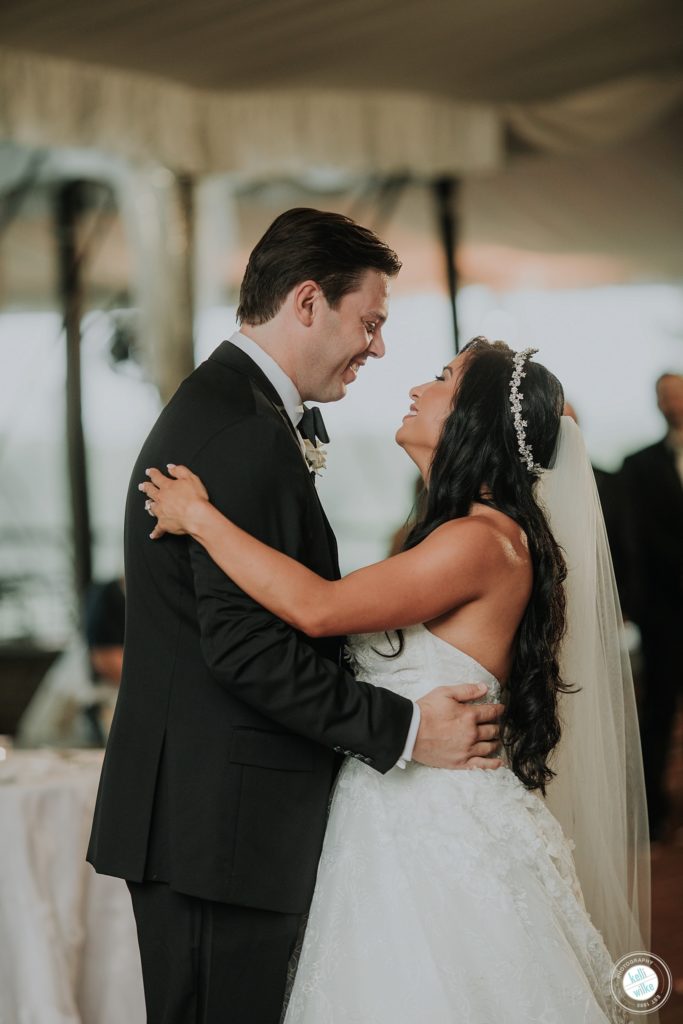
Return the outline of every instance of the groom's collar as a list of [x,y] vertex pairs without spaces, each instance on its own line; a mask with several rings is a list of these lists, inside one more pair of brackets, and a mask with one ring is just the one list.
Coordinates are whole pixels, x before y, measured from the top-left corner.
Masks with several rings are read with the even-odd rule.
[[[275,360],[253,340],[240,332],[235,332],[229,340],[221,344],[211,356],[221,362],[242,363],[239,368],[251,370],[251,376],[256,377],[253,371],[256,367],[260,371],[258,378],[259,383],[274,403],[282,408],[295,428],[298,424],[303,413],[302,401],[297,389],[291,380]],[[242,361],[239,357],[240,352],[248,357],[248,361]]]

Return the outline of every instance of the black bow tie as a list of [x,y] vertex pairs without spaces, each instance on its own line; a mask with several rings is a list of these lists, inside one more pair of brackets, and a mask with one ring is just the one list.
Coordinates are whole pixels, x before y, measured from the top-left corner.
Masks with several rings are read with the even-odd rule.
[[297,428],[302,437],[316,444],[316,437],[323,444],[329,444],[329,437],[326,430],[321,412],[318,407],[308,407],[304,406],[304,412]]

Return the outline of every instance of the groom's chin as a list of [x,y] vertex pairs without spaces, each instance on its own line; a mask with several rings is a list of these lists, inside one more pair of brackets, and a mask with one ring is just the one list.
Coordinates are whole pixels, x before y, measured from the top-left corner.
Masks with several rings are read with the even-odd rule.
[[333,381],[329,381],[325,387],[320,389],[320,394],[313,396],[313,400],[322,403],[329,403],[338,401],[344,398],[347,393],[347,385],[340,379]]

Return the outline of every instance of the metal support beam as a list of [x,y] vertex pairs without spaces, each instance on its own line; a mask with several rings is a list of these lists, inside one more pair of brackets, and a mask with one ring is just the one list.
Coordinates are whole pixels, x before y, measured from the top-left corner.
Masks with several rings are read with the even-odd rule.
[[452,177],[444,177],[433,181],[432,186],[437,213],[439,233],[443,249],[448,288],[452,314],[455,352],[458,353],[460,348],[457,308],[457,297],[458,281],[455,255],[458,238],[456,206],[459,187],[459,181]]
[[194,328],[194,226],[195,208],[193,180],[160,167],[129,169],[118,181],[117,196],[131,246],[133,268],[133,287],[140,315],[139,336],[144,364],[164,403],[168,401],[181,382],[194,368],[193,332]]
[[91,535],[87,479],[85,444],[82,420],[81,373],[81,323],[83,312],[82,270],[77,245],[77,227],[83,208],[84,183],[80,181],[68,181],[58,187],[55,204],[55,222],[57,238],[59,271],[59,288],[63,312],[64,329],[66,341],[66,431],[74,560],[75,588],[81,604],[92,578]]

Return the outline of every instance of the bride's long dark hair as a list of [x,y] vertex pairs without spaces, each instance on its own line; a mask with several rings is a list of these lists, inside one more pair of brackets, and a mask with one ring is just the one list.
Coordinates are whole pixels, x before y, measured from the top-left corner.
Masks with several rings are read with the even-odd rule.
[[[404,549],[413,548],[442,523],[468,515],[473,503],[482,501],[482,492],[488,496],[484,501],[516,521],[527,535],[533,570],[533,590],[518,630],[500,734],[512,769],[529,790],[544,789],[555,774],[546,762],[561,736],[558,708],[558,694],[572,689],[561,680],[557,653],[565,630],[564,557],[551,532],[543,511],[534,498],[534,484],[539,474],[529,471],[521,459],[510,403],[510,387],[515,353],[505,344],[477,337],[463,349],[465,364],[452,409],[444,425],[431,465],[428,488],[418,519],[405,540]],[[535,463],[547,468],[556,444],[564,402],[563,388],[557,378],[540,364],[527,359],[522,386],[526,441],[531,447]]]

